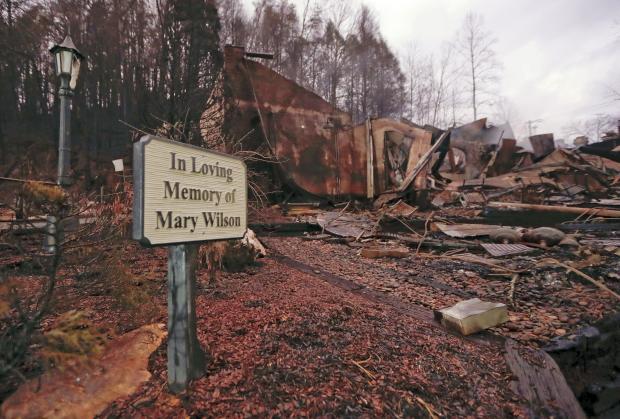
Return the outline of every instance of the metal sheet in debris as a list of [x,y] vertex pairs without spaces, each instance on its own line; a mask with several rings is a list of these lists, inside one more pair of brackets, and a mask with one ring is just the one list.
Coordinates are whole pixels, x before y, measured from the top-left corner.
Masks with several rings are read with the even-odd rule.
[[482,236],[486,236],[499,229],[503,226],[480,224],[452,224],[452,225],[441,223],[435,223],[436,226],[445,234],[451,237],[458,238],[477,237]]
[[495,257],[511,255],[520,254],[530,252],[536,249],[520,244],[504,244],[488,243],[484,243],[480,245],[490,254]]
[[317,215],[317,222],[325,231],[337,236],[344,237],[368,237],[372,236],[372,231],[375,223],[366,216],[357,214],[342,213],[337,211],[332,212],[328,212]]

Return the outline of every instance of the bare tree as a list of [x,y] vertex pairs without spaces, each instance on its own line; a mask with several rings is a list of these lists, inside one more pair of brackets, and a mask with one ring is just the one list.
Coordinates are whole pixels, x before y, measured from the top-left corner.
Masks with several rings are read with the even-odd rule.
[[222,45],[230,44],[235,45],[245,45],[248,39],[248,28],[247,17],[242,4],[240,0],[220,0],[218,3],[218,11],[221,23],[220,40]]
[[595,142],[600,140],[604,133],[612,131],[616,128],[617,118],[607,114],[597,114],[592,117],[584,120],[577,120],[563,127],[563,132],[565,136],[570,137],[583,136],[587,137]]
[[360,90],[359,95],[361,115],[365,118],[369,115],[369,107],[371,84],[372,54],[371,49],[376,41],[376,35],[379,29],[376,16],[367,6],[363,5],[360,9],[356,18],[356,27],[355,31],[359,44],[356,52],[358,68],[360,80]]
[[483,19],[481,15],[469,12],[466,16],[462,27],[457,37],[457,47],[464,60],[463,70],[466,75],[466,79],[471,95],[471,101],[474,120],[478,118],[479,107],[484,104],[489,102],[489,94],[497,81],[500,65],[496,58],[494,47],[496,40],[491,34],[484,29]]
[[430,124],[435,126],[453,124],[456,119],[456,107],[458,103],[456,92],[455,68],[452,64],[453,49],[451,44],[444,44],[438,57],[431,55],[426,56],[419,54],[415,46],[412,46],[403,60],[406,79],[404,96],[405,96],[406,105],[403,112],[406,117],[419,124]]
[[440,115],[444,113],[449,97],[448,95],[449,87],[452,82],[452,71],[450,66],[452,55],[452,49],[450,45],[445,44],[442,49],[442,54],[438,62],[438,69],[436,75],[435,91],[433,95],[433,104],[431,124],[435,126],[439,123]]
[[347,58],[347,49],[346,36],[351,31],[350,22],[351,11],[349,3],[345,2],[328,3],[326,13],[328,17],[320,43],[322,62],[324,70],[322,75],[325,79],[322,91],[323,94],[333,106],[339,106],[339,101],[338,90],[342,86]]

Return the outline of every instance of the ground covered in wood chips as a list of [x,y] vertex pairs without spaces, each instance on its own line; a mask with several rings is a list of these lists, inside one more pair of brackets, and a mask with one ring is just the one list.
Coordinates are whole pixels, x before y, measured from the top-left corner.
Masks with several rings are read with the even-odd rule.
[[[434,325],[403,314],[388,305],[374,303],[360,296],[334,286],[313,275],[296,270],[269,257],[248,272],[222,275],[216,287],[207,286],[204,271],[200,276],[197,306],[199,340],[210,356],[206,376],[193,382],[187,392],[176,397],[166,391],[166,349],[164,344],[152,355],[150,366],[153,377],[139,392],[110,406],[101,416],[107,417],[254,416],[289,416],[293,415],[455,417],[469,416],[508,417],[525,415],[525,404],[509,389],[512,378],[500,348],[490,344],[485,345],[451,335]],[[139,251],[160,262],[165,262],[162,251]],[[164,283],[163,271],[150,280]]]
[[[185,393],[176,396],[167,392],[166,345],[162,345],[150,358],[151,379],[132,395],[115,401],[102,413],[101,417],[262,416],[301,416],[442,417],[500,417],[547,416],[512,391],[515,378],[505,362],[503,341],[484,333],[467,339],[448,333],[432,320],[432,311],[471,297],[509,303],[510,322],[492,331],[534,346],[545,343],[562,327],[568,333],[614,309],[614,301],[589,284],[530,275],[517,288],[515,305],[507,299],[509,281],[480,265],[438,258],[424,251],[417,255],[414,248],[406,258],[364,259],[355,245],[294,237],[262,237],[268,248],[268,256],[242,273],[220,273],[217,284],[209,284],[207,270],[199,270],[197,308],[199,340],[209,356],[207,375],[193,382]],[[62,269],[53,312],[42,323],[44,331],[50,329],[60,314],[75,309],[83,311],[94,325],[106,331],[109,343],[117,336],[148,323],[167,323],[166,292],[167,248],[144,249],[129,241],[101,250],[119,263],[92,270]],[[18,279],[24,293],[35,293],[36,273],[28,274],[21,261],[1,257],[2,261],[22,267]],[[6,398],[19,382],[0,385],[0,398]],[[41,372],[34,368],[26,377],[34,377]]]
[[[297,237],[279,238],[273,237],[263,239],[274,251],[350,280],[358,284],[393,296],[411,304],[435,310],[450,306],[462,300],[476,297],[486,301],[500,302],[508,305],[510,321],[492,331],[514,339],[528,346],[542,347],[555,337],[566,336],[620,309],[620,305],[614,297],[560,268],[535,268],[535,260],[530,255],[503,260],[497,263],[509,264],[527,271],[516,284],[513,302],[509,299],[510,285],[510,276],[497,275],[493,270],[480,264],[452,260],[423,251],[416,255],[416,248],[411,249],[410,255],[404,258],[367,259],[359,256],[359,248],[332,242],[316,240],[307,240]],[[591,268],[593,277],[597,268],[618,272],[618,257],[609,256],[607,261]],[[548,249],[544,255],[541,250],[534,253],[538,259],[553,255]],[[557,258],[563,260],[579,258],[568,253],[564,253]],[[620,282],[610,282],[609,287],[620,291]]]

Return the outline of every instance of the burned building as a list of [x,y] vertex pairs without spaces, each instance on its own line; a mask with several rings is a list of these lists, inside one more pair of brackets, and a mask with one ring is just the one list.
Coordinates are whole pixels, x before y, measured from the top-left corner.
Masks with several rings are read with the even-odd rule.
[[[431,148],[432,132],[404,122],[387,119],[371,119],[354,126],[351,115],[336,108],[318,96],[256,61],[242,47],[226,46],[224,67],[201,119],[201,130],[205,146],[231,153],[243,153],[260,157],[254,160],[274,159],[272,163],[256,162],[269,174],[271,181],[290,191],[331,199],[360,198],[372,198],[382,193],[399,187],[420,158]],[[426,187],[418,183],[416,187]]]

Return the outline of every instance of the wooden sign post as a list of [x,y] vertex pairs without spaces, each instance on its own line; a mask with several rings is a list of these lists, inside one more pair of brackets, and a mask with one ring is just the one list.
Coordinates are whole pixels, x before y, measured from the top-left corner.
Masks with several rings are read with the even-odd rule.
[[247,228],[247,170],[244,162],[231,156],[153,136],[147,135],[134,145],[133,169],[134,177],[133,238],[145,246],[167,245],[169,249],[168,256],[168,382],[171,392],[184,391],[189,381],[202,375],[205,368],[205,359],[197,338],[195,303],[197,255],[199,244],[206,241],[242,238]]

